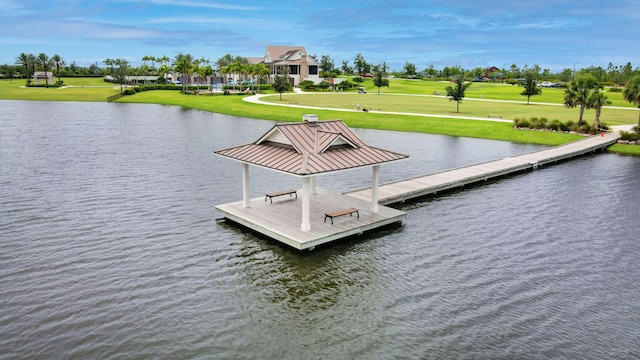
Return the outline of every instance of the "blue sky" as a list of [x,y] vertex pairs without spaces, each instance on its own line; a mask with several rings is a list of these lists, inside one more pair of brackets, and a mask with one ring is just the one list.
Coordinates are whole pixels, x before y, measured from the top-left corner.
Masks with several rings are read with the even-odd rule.
[[525,1],[441,0],[386,0],[380,1],[358,0],[298,0],[255,1],[182,0],[0,0],[0,64],[12,64],[20,53],[60,54],[68,63],[84,66],[110,58],[123,58],[138,66],[145,55],[173,57],[179,53],[188,53],[214,61],[226,53],[248,57],[262,56],[267,45],[304,45],[309,55],[331,55],[337,67],[346,59],[351,65],[357,53],[361,53],[369,63],[376,64],[386,61],[392,70],[401,70],[407,60],[423,71],[431,62],[437,68],[459,65],[465,68],[538,64],[553,71],[576,67],[623,65],[630,61],[634,68],[640,66],[640,0],[531,0]]

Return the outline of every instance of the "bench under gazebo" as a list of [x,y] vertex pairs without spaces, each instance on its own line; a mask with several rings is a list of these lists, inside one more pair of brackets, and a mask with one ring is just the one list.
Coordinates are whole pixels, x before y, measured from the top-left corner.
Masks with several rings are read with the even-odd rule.
[[[278,123],[255,142],[215,151],[216,154],[242,163],[243,194],[242,201],[215,206],[226,218],[298,249],[312,249],[317,245],[361,233],[404,220],[405,212],[378,205],[378,192],[380,165],[406,159],[406,155],[366,145],[342,120],[319,121],[315,115],[305,115],[304,122],[288,123]],[[358,199],[316,187],[316,176],[363,167],[372,167],[371,201]],[[301,178],[301,189],[271,189],[258,198],[250,198],[249,165],[257,166]]]

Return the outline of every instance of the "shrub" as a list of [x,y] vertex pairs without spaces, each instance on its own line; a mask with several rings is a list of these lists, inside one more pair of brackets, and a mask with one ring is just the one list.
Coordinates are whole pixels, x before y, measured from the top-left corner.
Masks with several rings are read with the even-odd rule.
[[623,90],[623,88],[617,87],[611,87],[607,90],[610,92],[622,92]]
[[563,129],[563,123],[560,121],[556,119],[554,120],[553,120],[547,125],[549,129],[557,131],[562,131]]
[[514,121],[514,126],[518,128],[529,128],[530,125],[528,120],[524,119],[525,118],[519,119],[521,118],[516,118]]
[[305,80],[299,83],[300,88],[305,89],[305,90],[313,86],[314,86],[314,82],[311,80]]
[[318,88],[324,90],[328,89],[331,85],[328,81],[323,80],[318,84]]
[[620,131],[621,136],[621,140],[633,141],[637,141],[640,140],[640,134],[639,134],[636,132],[634,132]]
[[136,92],[137,91],[133,88],[128,88],[126,89],[122,92],[124,96],[125,95],[134,95]]

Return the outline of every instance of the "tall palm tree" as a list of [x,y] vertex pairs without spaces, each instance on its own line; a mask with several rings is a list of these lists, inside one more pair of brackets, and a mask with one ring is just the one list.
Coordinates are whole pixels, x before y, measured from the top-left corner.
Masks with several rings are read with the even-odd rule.
[[33,54],[29,54],[21,53],[15,60],[15,64],[19,65],[24,66],[25,70],[25,74],[27,83],[27,86],[29,86],[31,82],[31,77],[35,68],[35,57]]
[[199,67],[199,75],[207,79],[210,86],[210,93],[212,93],[213,89],[210,78],[214,73],[214,71],[212,67],[208,63]]
[[219,58],[216,62],[216,63],[218,66],[218,68],[221,68],[229,65],[235,61],[234,57],[230,54],[228,53],[223,56]]
[[55,67],[56,67],[56,71],[58,79],[58,83],[62,82],[61,81],[60,70],[60,68],[65,66],[66,64],[65,60],[60,56],[60,55],[56,54],[51,57],[51,59]]
[[604,93],[596,90],[588,97],[588,107],[596,110],[594,125],[596,131],[600,131],[600,122],[601,108],[604,106],[612,104],[608,99]]
[[190,81],[191,74],[193,73],[193,58],[191,54],[183,54],[181,53],[175,56],[174,63],[174,67],[175,71],[183,75],[181,82],[183,90],[188,89]]
[[36,63],[42,67],[44,71],[45,75],[45,82],[47,89],[49,84],[48,81],[48,71],[54,64],[51,58],[49,57],[44,53],[40,53],[36,59]]
[[258,64],[255,66],[256,70],[256,74],[258,77],[258,84],[260,84],[260,79],[263,77],[270,75],[270,71],[269,67],[264,64],[260,63],[262,64]]
[[578,76],[568,84],[564,97],[564,107],[571,108],[578,106],[580,107],[578,126],[582,125],[583,116],[585,109],[589,108],[589,104],[588,100],[590,95],[594,92],[602,88],[602,87],[591,74],[585,74],[587,75]]
[[[623,91],[623,95],[624,99],[631,103],[635,104],[640,110],[640,76],[636,76],[626,84],[625,88]],[[640,131],[640,114],[639,114],[637,127],[637,131]]]
[[158,71],[158,76],[161,77],[166,80],[166,74],[170,73],[173,71],[171,67],[166,64],[162,63],[164,64],[160,65],[157,71]]
[[[146,62],[149,61],[154,65],[155,61],[155,57],[150,55],[146,55],[142,57],[142,59],[144,67],[143,69],[144,71],[143,73],[145,77],[144,79],[144,83],[146,86],[147,81],[146,77],[148,74],[150,68],[148,67]],[[155,67],[156,66],[152,67],[155,68]]]

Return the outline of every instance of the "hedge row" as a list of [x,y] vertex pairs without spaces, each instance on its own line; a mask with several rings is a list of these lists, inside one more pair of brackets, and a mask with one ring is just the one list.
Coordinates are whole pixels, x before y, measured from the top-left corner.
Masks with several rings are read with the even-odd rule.
[[594,135],[609,128],[601,122],[599,130],[592,125],[585,122],[579,126],[572,121],[565,122],[555,119],[551,121],[545,118],[533,117],[529,119],[519,118],[514,119],[514,127],[521,129],[530,129],[565,132],[573,132],[583,134],[589,134]]

